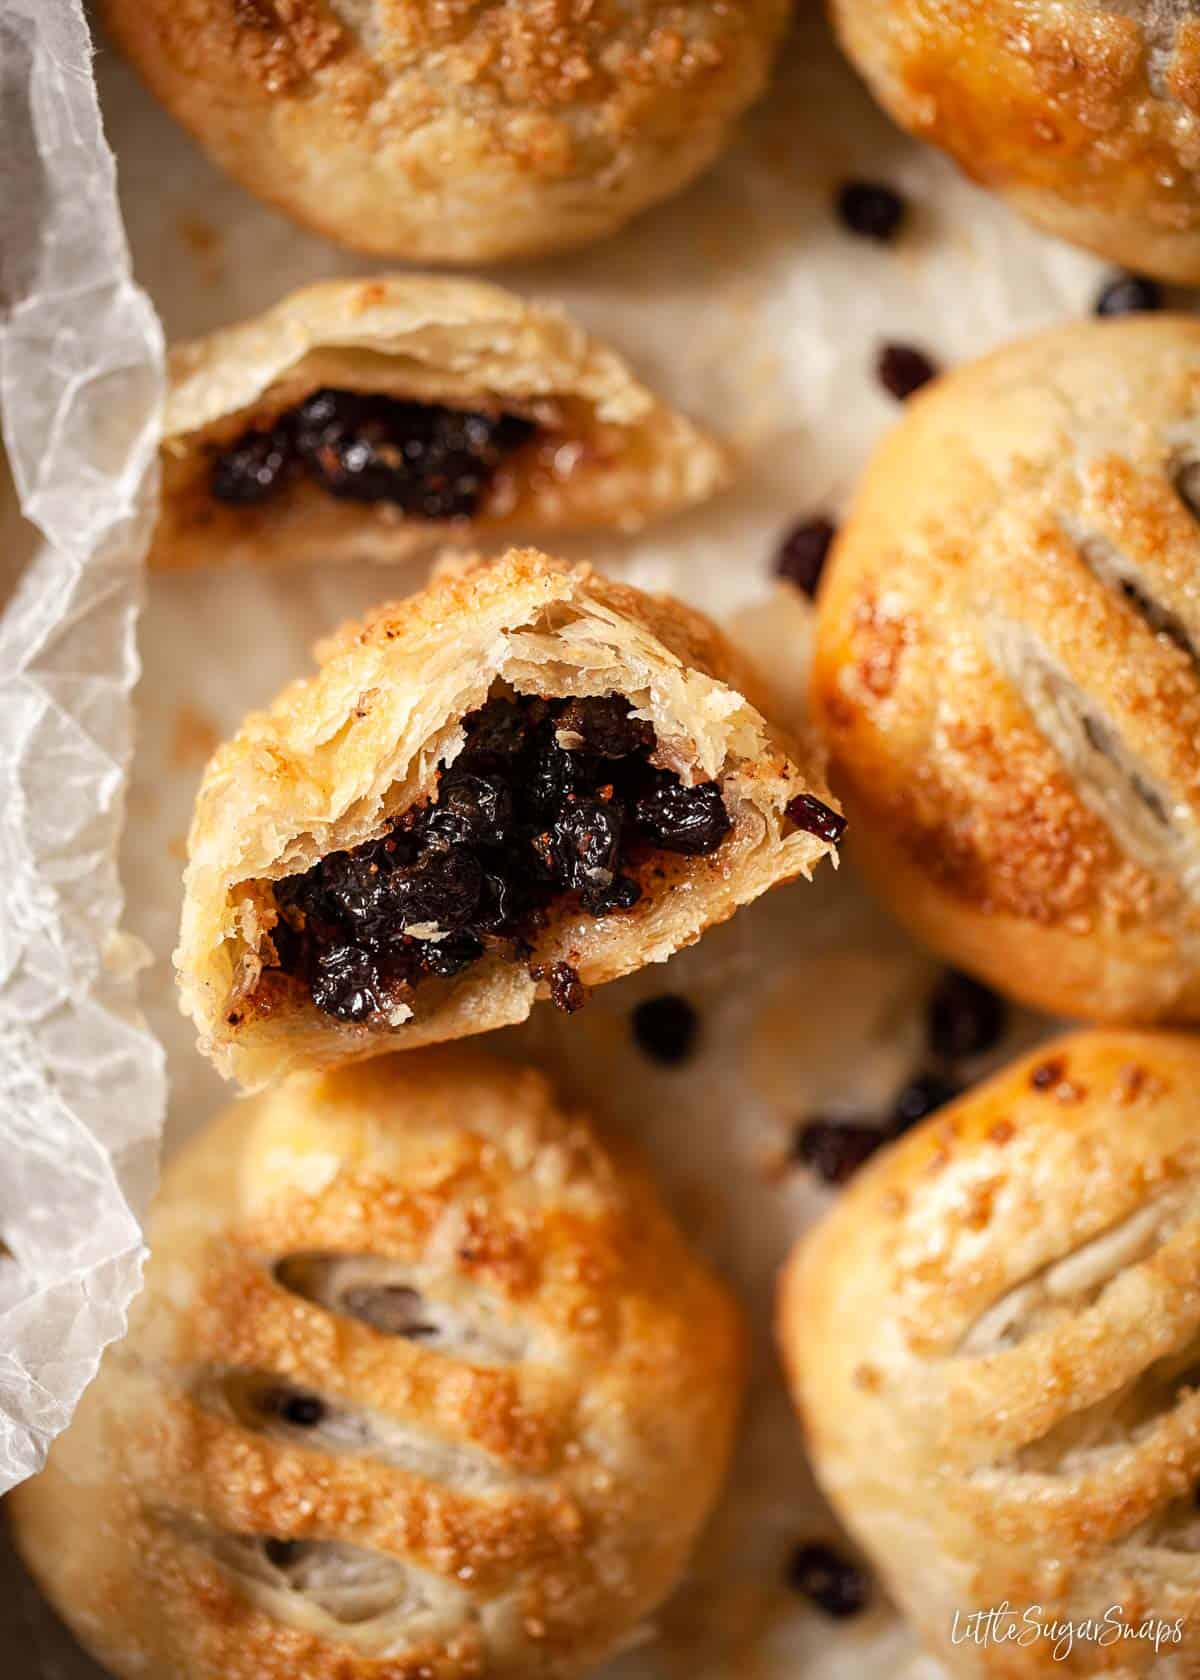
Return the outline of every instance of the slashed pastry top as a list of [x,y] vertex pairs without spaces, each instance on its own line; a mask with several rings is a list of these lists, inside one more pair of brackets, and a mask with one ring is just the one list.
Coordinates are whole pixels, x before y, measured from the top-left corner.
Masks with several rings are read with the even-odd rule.
[[[870,1161],[789,1261],[779,1294],[779,1335],[817,1476],[844,1521],[873,1557],[899,1604],[956,1678],[1034,1680],[1053,1674],[1186,1680],[1200,1671],[1200,1212],[1200,1044],[1184,1034],[1113,1029],[1067,1036],[1022,1059]],[[971,1638],[971,1614],[1008,1604],[986,1639]],[[1070,1623],[1078,1636],[1063,1643],[1052,1629]]]
[[607,0],[549,7],[530,0],[271,0],[103,0],[107,30],[167,108],[238,182],[303,223],[356,249],[414,261],[478,263],[541,255],[587,243],[617,229],[642,209],[673,194],[707,166],[724,144],[738,115],[761,90],[789,13],[785,0]]
[[1200,1020],[1200,322],[1170,315],[1072,324],[1004,348],[920,392],[871,462],[821,585],[813,675],[814,709],[831,746],[835,783],[856,813],[860,858],[890,908],[926,941],[1002,989],[1053,1012],[1093,1019]]
[[364,559],[395,560],[458,532],[549,531],[592,526],[630,529],[706,498],[728,482],[730,461],[724,449],[639,383],[624,362],[557,311],[485,284],[421,275],[325,282],[300,290],[252,320],[173,347],[162,437],[162,502],[149,562],[158,567]]
[[1200,281],[1200,13],[1193,0],[832,0],[833,19],[844,47],[883,105],[909,131],[946,149],[973,179],[997,190],[1035,223],[1136,271],[1186,283]]
[[151,1259],[126,1339],[112,1348],[43,1472],[8,1501],[16,1542],[40,1583],[82,1642],[121,1680],[568,1680],[617,1649],[672,1587],[723,1479],[742,1387],[743,1338],[734,1302],[684,1242],[639,1166],[603,1145],[582,1117],[563,1110],[540,1074],[455,1047],[299,1081],[232,1109],[202,1132],[168,1167],[150,1226]]
[[586,989],[667,957],[776,883],[809,873],[845,826],[796,743],[766,719],[758,682],[712,624],[692,610],[524,550],[491,565],[471,565],[343,630],[322,649],[318,675],[295,683],[216,752],[205,773],[193,819],[177,965],[184,1004],[218,1068],[252,1088],[294,1071],[472,1033],[524,1019],[538,995],[569,1011],[585,1002]]

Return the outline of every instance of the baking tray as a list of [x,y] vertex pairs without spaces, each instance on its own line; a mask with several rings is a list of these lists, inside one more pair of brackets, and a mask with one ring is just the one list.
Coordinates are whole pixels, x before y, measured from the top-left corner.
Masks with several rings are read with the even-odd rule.
[[[881,116],[836,51],[819,11],[802,6],[771,89],[721,163],[695,188],[603,244],[563,259],[489,274],[520,293],[557,302],[624,353],[649,384],[732,441],[741,461],[735,487],[710,506],[630,538],[572,539],[558,549],[701,605],[755,653],[799,716],[808,656],[809,605],[772,577],[775,549],[794,520],[844,509],[872,444],[898,413],[872,372],[883,342],[916,343],[945,366],[1087,309],[1103,273],[1092,259],[1036,234]],[[755,1338],[750,1399],[731,1485],[682,1588],[609,1674],[611,1680],[885,1680],[936,1675],[881,1596],[853,1623],[830,1623],[787,1589],[786,1560],[798,1541],[837,1532],[814,1489],[771,1345],[772,1280],[790,1245],[833,1195],[789,1160],[793,1127],[807,1112],[881,1113],[922,1059],[924,1001],[937,971],[867,900],[849,863],[773,893],[668,965],[604,988],[569,1021],[543,1005],[526,1026],[495,1035],[495,1047],[539,1060],[606,1125],[640,1140],[682,1222],[740,1292]],[[137,635],[142,662],[121,858],[128,928],[149,953],[139,990],[149,1024],[167,1051],[169,1150],[229,1098],[176,1009],[170,964],[189,811],[206,753],[284,682],[309,667],[311,642],[343,618],[419,584],[427,564],[343,568],[334,563],[280,573],[211,572],[151,577]],[[173,339],[252,315],[301,283],[381,270],[297,229],[214,170],[100,39],[96,70],[135,269]],[[0,1560],[0,1646],[20,1680],[95,1680],[98,1671],[81,1657],[6,1554]],[[638,1001],[667,989],[686,993],[702,1015],[700,1053],[678,1071],[651,1066],[632,1043],[628,1015]],[[836,184],[850,176],[888,181],[910,201],[910,224],[895,248],[851,239],[831,213]],[[983,1069],[1043,1032],[1045,1024],[1016,1013],[1007,1042]]]

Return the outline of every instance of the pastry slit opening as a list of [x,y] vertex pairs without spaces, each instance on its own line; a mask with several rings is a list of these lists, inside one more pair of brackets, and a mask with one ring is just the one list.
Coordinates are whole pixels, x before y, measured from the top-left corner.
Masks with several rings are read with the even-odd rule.
[[1194,1407],[1200,1395],[1200,1337],[1192,1337],[1182,1348],[1154,1362],[1113,1393],[1062,1418],[1037,1439],[1026,1443],[1006,1463],[995,1467],[1033,1473],[1067,1475],[1083,1473],[1107,1457],[1137,1447],[1156,1427],[1182,1406]]
[[1141,0],[1108,0],[1108,9],[1134,19],[1140,30],[1144,44],[1146,76],[1155,98],[1171,101],[1175,96],[1169,83],[1178,45],[1178,30],[1181,23],[1194,13],[1193,0]]
[[1200,459],[1192,455],[1179,454],[1169,466],[1168,476],[1173,490],[1188,512],[1200,523]]
[[337,1622],[352,1625],[373,1621],[402,1609],[410,1613],[429,1612],[430,1602],[411,1570],[395,1559],[339,1541],[266,1538],[242,1544],[254,1551],[253,1559],[242,1551],[245,1571],[308,1600]]
[[1151,1258],[1170,1238],[1179,1226],[1185,1199],[1168,1193],[1053,1261],[1009,1289],[981,1313],[959,1342],[956,1352],[959,1357],[980,1358],[1020,1346],[1027,1338],[1093,1306],[1110,1284],[1126,1270]]
[[490,954],[524,965],[535,980],[548,979],[553,1002],[570,1013],[586,999],[578,973],[565,961],[544,968],[535,962],[536,942],[552,910],[563,906],[592,919],[628,915],[663,880],[662,854],[695,859],[715,853],[733,828],[718,781],[687,784],[675,772],[658,767],[656,730],[620,695],[552,699],[504,691],[501,684],[482,708],[462,720],[462,749],[440,772],[436,796],[396,816],[379,838],[323,858],[305,872],[273,882],[274,917],[266,966],[302,983],[316,1008],[343,1021],[397,1024],[411,1016],[418,987],[430,978],[451,979]]
[[454,1614],[474,1619],[473,1607],[457,1584],[428,1577],[425,1571],[389,1554],[337,1540],[229,1532],[175,1511],[154,1511],[156,1520],[208,1554],[245,1596],[282,1622],[310,1628],[313,1610],[337,1625],[385,1640],[397,1622],[410,1638],[413,1623],[447,1614],[447,1600],[459,1599],[462,1607]]
[[1131,753],[1113,724],[1101,715],[1094,700],[1055,663],[1025,626],[994,618],[986,629],[989,652],[1014,684],[1043,736],[1050,743],[1075,783],[1081,799],[1106,823],[1123,850],[1146,870],[1175,876],[1189,896],[1200,897],[1200,851],[1185,807]]
[[1127,1536],[1125,1544],[1131,1559],[1142,1550],[1175,1555],[1189,1582],[1193,1581],[1197,1556],[1200,1552],[1200,1465],[1193,1470],[1194,1486],[1183,1496],[1169,1500]]
[[[1187,625],[1178,613],[1154,597],[1149,582],[1130,559],[1108,539],[1095,533],[1081,532],[1068,524],[1067,529],[1081,560],[1094,577],[1107,588],[1116,592],[1153,634],[1164,638],[1186,655],[1196,672],[1200,675],[1200,650]],[[1195,516],[1197,511],[1181,487],[1182,480],[1173,475],[1172,482],[1181,498]],[[1196,492],[1200,493],[1200,461],[1182,469],[1183,475],[1194,469],[1193,485]]]
[[412,1428],[393,1415],[343,1401],[269,1373],[234,1368],[194,1384],[193,1392],[198,1403],[214,1406],[257,1435],[334,1455],[366,1458],[429,1481],[485,1495],[509,1487],[520,1476],[479,1450]]
[[538,423],[514,413],[458,410],[439,404],[405,400],[384,394],[325,387],[263,424],[251,424],[212,457],[207,485],[214,500],[229,507],[259,507],[280,497],[291,487],[305,480],[335,499],[390,506],[406,517],[435,521],[465,521],[493,511],[503,477],[539,437]]
[[492,1314],[486,1322],[477,1322],[448,1303],[431,1298],[413,1284],[411,1270],[401,1262],[384,1256],[295,1253],[278,1259],[271,1270],[280,1287],[335,1314],[357,1320],[384,1335],[403,1338],[428,1349],[480,1364],[515,1364],[529,1354],[529,1338],[520,1327],[503,1323]]

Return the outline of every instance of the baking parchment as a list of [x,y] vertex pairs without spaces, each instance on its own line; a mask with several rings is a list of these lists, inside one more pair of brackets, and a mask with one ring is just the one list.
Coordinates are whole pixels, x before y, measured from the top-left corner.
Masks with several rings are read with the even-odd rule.
[[0,399],[11,480],[0,487],[3,575],[13,587],[0,628],[0,1164],[0,1491],[30,1472],[67,1419],[105,1344],[123,1329],[124,1310],[139,1280],[143,1245],[138,1220],[152,1187],[164,1094],[161,1051],[133,1013],[130,949],[116,934],[121,895],[114,857],[131,739],[129,694],[136,676],[134,630],[155,460],[155,418],[162,378],[162,333],[148,300],[132,285],[110,154],[103,143],[83,16],[75,4],[8,0],[0,16]]
[[[628,355],[644,378],[734,442],[743,462],[736,487],[712,506],[631,539],[574,540],[560,548],[698,603],[747,641],[798,706],[807,658],[808,606],[770,578],[773,550],[795,518],[843,509],[872,443],[897,414],[871,373],[883,341],[915,342],[946,366],[1088,307],[1102,271],[1091,259],[1033,233],[934,154],[897,135],[841,62],[815,8],[803,8],[772,89],[724,160],[699,186],[608,242],[564,260],[494,274],[503,285],[561,303]],[[923,1002],[936,969],[870,906],[848,867],[774,893],[669,965],[603,989],[569,1022],[543,1007],[525,1028],[497,1036],[498,1047],[535,1056],[608,1124],[640,1138],[683,1222],[739,1288],[755,1333],[753,1389],[732,1484],[686,1584],[611,1674],[621,1680],[896,1680],[936,1674],[882,1600],[856,1621],[835,1626],[801,1603],[784,1585],[785,1560],[797,1541],[836,1532],[814,1491],[770,1343],[772,1280],[788,1246],[830,1195],[786,1163],[790,1126],[807,1111],[880,1112],[921,1059]],[[199,573],[152,577],[137,636],[143,664],[121,863],[128,899],[126,927],[153,955],[140,995],[170,1071],[169,1148],[228,1099],[176,1011],[170,967],[189,808],[206,754],[243,716],[309,663],[311,641],[346,616],[419,583],[423,566],[340,569],[333,557],[325,567],[270,574]],[[207,330],[264,308],[290,288],[318,278],[377,269],[299,231],[215,172],[102,42],[96,69],[136,271],[173,338]],[[658,1070],[636,1052],[627,1023],[634,1002],[667,988],[685,992],[702,1012],[701,1053],[683,1070]],[[911,201],[911,224],[894,249],[849,238],[830,213],[835,184],[851,174],[892,182]],[[29,1680],[80,1680],[91,1673],[26,1588],[7,1602],[30,1653]],[[1019,1016],[1003,1055],[1042,1029]],[[113,644],[98,669],[127,670]],[[152,1057],[142,1045],[141,1075],[152,1083]],[[97,1110],[111,1089],[96,1081]]]

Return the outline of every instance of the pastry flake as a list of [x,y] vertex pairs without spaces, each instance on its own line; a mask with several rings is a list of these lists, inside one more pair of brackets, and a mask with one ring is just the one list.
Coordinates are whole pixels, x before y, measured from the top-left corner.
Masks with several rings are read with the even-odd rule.
[[323,646],[317,676],[295,683],[216,752],[204,776],[193,823],[177,964],[183,1007],[198,1025],[202,1047],[223,1072],[252,1089],[292,1072],[479,1032],[524,1019],[538,996],[573,1010],[593,987],[667,957],[776,883],[805,875],[835,846],[843,822],[794,741],[767,721],[757,681],[715,628],[695,611],[524,550],[443,576],[424,591],[345,628]]

